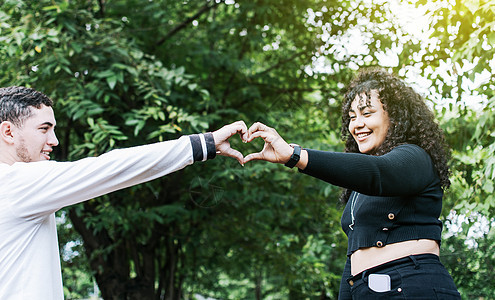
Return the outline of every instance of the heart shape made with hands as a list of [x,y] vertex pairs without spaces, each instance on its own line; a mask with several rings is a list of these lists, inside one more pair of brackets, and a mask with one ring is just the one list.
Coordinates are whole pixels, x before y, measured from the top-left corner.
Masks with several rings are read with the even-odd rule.
[[[254,123],[248,130],[244,122],[240,121],[223,127],[219,130],[225,130],[226,135],[225,138],[221,144],[217,146],[217,153],[220,155],[232,157],[238,160],[241,165],[252,160],[262,160],[274,163],[284,163],[289,160],[293,152],[293,148],[279,135],[275,129],[267,126],[259,122]],[[240,135],[241,139],[244,143],[249,143],[258,138],[262,138],[264,142],[263,149],[259,152],[251,153],[245,156],[238,150],[232,148],[228,140],[237,133]]]

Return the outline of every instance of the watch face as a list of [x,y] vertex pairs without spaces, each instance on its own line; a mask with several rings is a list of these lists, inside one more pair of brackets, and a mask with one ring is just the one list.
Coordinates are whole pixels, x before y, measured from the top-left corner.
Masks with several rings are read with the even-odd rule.
[[285,164],[286,167],[292,168],[296,165],[300,158],[299,155],[300,151],[300,147],[296,146],[295,145],[293,153],[290,158]]
[[292,156],[296,159],[299,160],[301,151],[301,147],[300,146],[296,146],[295,148],[294,146],[294,152]]
[[293,167],[299,162],[300,158],[301,147],[299,146],[295,146],[294,149],[294,151],[289,160],[285,165],[286,166],[291,168]]

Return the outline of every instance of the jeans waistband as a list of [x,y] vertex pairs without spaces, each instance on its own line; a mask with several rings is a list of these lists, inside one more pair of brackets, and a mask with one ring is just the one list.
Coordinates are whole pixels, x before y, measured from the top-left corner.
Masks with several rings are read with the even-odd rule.
[[390,261],[374,267],[365,270],[353,276],[350,276],[347,280],[347,282],[355,282],[360,279],[365,278],[367,274],[371,274],[379,271],[384,269],[399,265],[414,265],[418,268],[418,261],[430,259],[434,260],[439,261],[439,257],[434,254],[421,254],[417,255],[412,255],[394,260]]

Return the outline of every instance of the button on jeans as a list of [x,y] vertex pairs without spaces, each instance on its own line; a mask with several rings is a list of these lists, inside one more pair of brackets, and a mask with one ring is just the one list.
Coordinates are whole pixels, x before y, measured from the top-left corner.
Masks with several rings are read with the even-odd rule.
[[[423,254],[419,255],[413,255],[386,263],[366,270],[354,276],[350,276],[350,261],[348,258],[344,271],[343,278],[340,285],[339,300],[360,299],[358,300],[377,299],[449,299],[461,299],[460,295],[454,283],[452,278],[437,256],[433,254]],[[376,292],[369,288],[368,283],[369,274],[386,274],[390,276],[391,282],[391,287],[390,291],[380,292]]]

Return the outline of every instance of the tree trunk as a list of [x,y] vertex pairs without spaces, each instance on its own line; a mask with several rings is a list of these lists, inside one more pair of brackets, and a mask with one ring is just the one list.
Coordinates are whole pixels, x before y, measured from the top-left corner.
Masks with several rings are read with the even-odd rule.
[[[69,214],[75,229],[82,237],[90,266],[94,273],[95,278],[101,293],[102,298],[106,300],[154,299],[155,295],[154,282],[154,272],[150,271],[155,269],[153,252],[141,249],[136,249],[124,241],[113,241],[109,236],[105,230],[103,230],[95,234],[92,229],[88,229],[85,224],[82,217],[78,216],[72,208]],[[134,251],[139,251],[140,260],[134,260],[135,267],[137,275],[135,278],[130,278],[130,254]],[[107,251],[103,254],[101,249],[112,249]],[[140,265],[139,261],[144,261]]]
[[256,300],[260,300],[263,298],[262,289],[262,277],[261,270],[258,269],[256,272],[255,279],[255,296]]
[[165,282],[166,290],[165,296],[164,300],[180,300],[180,295],[177,289],[176,283],[177,275],[177,268],[179,257],[179,245],[178,241],[177,241],[172,238],[167,239],[166,252],[166,263],[164,268],[165,270],[165,277],[163,278]]
[[95,234],[92,230],[87,228],[82,217],[78,216],[72,208],[69,215],[76,230],[82,237],[90,265],[92,270],[95,271],[94,276],[101,292],[103,298],[107,300],[110,299],[126,299],[121,297],[125,292],[129,271],[129,267],[127,259],[122,257],[123,254],[119,246],[114,247],[107,255],[98,255],[98,249],[104,248],[113,244],[106,231],[103,230]]

